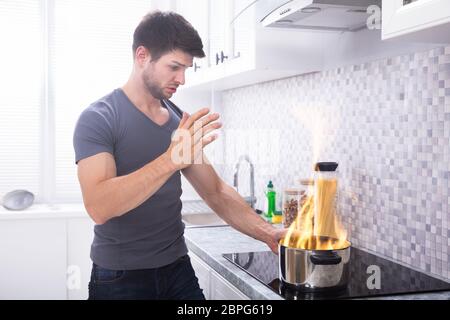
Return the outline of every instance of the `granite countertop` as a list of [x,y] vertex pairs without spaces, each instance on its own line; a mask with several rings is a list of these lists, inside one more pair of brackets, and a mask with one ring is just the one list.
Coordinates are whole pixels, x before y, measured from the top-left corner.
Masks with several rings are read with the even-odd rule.
[[240,252],[266,251],[270,249],[263,243],[249,237],[239,232],[228,226],[223,226],[219,227],[197,228],[187,228],[185,231],[185,237],[187,245],[190,251],[194,253],[213,269],[243,293],[251,299],[260,300],[281,300],[282,298],[258,281],[224,258],[221,254]]
[[[185,231],[185,237],[187,245],[190,251],[194,253],[213,269],[243,293],[251,299],[258,300],[280,300],[282,298],[257,280],[224,258],[221,254],[230,253],[268,251],[269,249],[265,244],[249,237],[235,230],[229,226],[220,226],[222,227],[188,228]],[[377,297],[369,299],[396,300],[450,300],[450,291],[443,292]]]

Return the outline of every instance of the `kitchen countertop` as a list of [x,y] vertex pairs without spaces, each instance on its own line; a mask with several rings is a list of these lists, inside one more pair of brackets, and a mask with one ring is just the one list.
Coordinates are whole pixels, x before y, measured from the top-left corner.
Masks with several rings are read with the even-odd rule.
[[[249,237],[239,232],[228,226],[222,226],[220,227],[188,228],[185,231],[185,238],[189,250],[195,254],[239,290],[251,299],[260,300],[280,300],[282,298],[257,280],[224,258],[222,254],[229,253],[267,251],[270,250],[265,244]],[[450,290],[445,292],[414,294],[390,296],[367,298],[378,300],[450,300]]]
[[[82,218],[89,218],[89,216],[85,209],[83,203],[75,203],[71,204],[35,204],[24,210],[18,211],[8,210],[0,205],[0,220],[12,220],[57,219]],[[182,213],[198,213],[211,211],[203,201],[199,200],[183,200],[183,206]]]
[[83,218],[87,218],[89,217],[85,209],[83,204],[33,204],[32,206],[24,210],[16,211],[6,209],[0,205],[0,220],[18,220],[51,219]]

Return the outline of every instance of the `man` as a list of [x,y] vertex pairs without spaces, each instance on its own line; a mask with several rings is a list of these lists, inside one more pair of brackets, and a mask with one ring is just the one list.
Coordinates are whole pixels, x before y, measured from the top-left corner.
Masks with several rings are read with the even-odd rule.
[[162,13],[158,11],[146,15],[135,31],[133,44],[134,64],[132,73],[127,83],[91,105],[80,116],[74,134],[74,144],[78,174],[86,210],[96,223],[94,240],[91,249],[93,264],[89,292],[89,299],[205,299],[191,265],[183,235],[184,226],[181,220],[181,172],[210,207],[234,228],[266,243],[276,253],[278,241],[285,232],[274,228],[259,217],[234,189],[223,182],[208,162],[197,164],[199,160],[207,160],[202,153],[202,148],[215,140],[215,136],[206,136],[221,126],[218,114],[210,114],[209,109],[203,109],[190,116],[182,112],[168,100],[185,81],[185,70],[192,65],[194,57],[204,57],[202,41],[195,30],[181,15],[173,13]]

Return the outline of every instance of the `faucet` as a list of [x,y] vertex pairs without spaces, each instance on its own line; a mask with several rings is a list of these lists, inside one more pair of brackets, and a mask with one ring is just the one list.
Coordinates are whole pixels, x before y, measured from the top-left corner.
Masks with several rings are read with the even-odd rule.
[[244,197],[244,200],[254,209],[256,201],[254,187],[254,167],[248,155],[241,155],[235,167],[234,177],[234,181],[233,185],[239,193],[238,188],[239,184],[238,183],[238,179],[240,164],[242,161],[246,161],[249,163],[250,167],[250,197]]

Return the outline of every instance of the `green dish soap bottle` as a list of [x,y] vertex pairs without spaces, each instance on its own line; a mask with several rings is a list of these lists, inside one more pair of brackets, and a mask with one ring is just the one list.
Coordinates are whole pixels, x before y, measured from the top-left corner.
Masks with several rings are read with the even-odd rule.
[[275,213],[276,195],[272,181],[269,181],[269,183],[267,186],[266,192],[265,192],[267,199],[267,207],[266,218],[270,221]]

